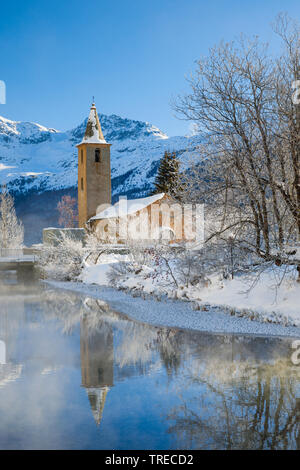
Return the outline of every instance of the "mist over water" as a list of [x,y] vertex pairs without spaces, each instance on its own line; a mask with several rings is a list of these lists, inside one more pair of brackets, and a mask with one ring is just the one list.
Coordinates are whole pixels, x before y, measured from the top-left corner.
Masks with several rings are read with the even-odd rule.
[[18,283],[12,273],[0,281],[0,449],[181,449],[300,449],[299,415],[300,411],[300,367],[291,363],[291,339],[270,338],[214,334],[152,326],[136,322],[111,309],[106,303],[87,296],[55,289],[39,283]]

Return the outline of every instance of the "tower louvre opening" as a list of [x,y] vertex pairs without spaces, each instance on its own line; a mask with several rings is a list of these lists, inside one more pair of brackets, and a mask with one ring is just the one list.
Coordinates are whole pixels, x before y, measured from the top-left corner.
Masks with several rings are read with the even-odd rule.
[[98,148],[96,148],[95,151],[95,161],[96,163],[100,163],[101,157],[101,150]]

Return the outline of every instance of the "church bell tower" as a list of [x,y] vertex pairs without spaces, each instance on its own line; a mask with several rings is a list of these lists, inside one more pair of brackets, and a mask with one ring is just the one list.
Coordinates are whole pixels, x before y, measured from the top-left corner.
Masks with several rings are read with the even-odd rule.
[[87,221],[96,214],[97,206],[104,204],[111,204],[111,180],[110,157],[110,144],[105,141],[102,131],[95,104],[93,103],[90,110],[85,133],[83,139],[79,145],[77,145],[78,151],[78,203],[79,227],[84,227]]

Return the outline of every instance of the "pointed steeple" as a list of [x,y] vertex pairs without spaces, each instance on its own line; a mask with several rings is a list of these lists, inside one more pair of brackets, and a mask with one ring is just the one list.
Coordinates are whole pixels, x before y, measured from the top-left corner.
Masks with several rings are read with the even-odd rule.
[[94,144],[100,143],[104,144],[107,143],[103,135],[96,107],[94,102],[93,101],[90,111],[88,119],[85,133],[83,139],[81,143],[96,143]]

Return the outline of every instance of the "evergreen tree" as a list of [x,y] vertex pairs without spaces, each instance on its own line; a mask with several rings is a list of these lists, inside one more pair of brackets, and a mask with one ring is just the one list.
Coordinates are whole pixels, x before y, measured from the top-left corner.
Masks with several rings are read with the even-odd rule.
[[179,168],[180,164],[175,152],[165,151],[164,155],[160,162],[157,175],[154,184],[154,189],[153,194],[161,193],[165,193],[170,196],[178,198],[181,187]]

